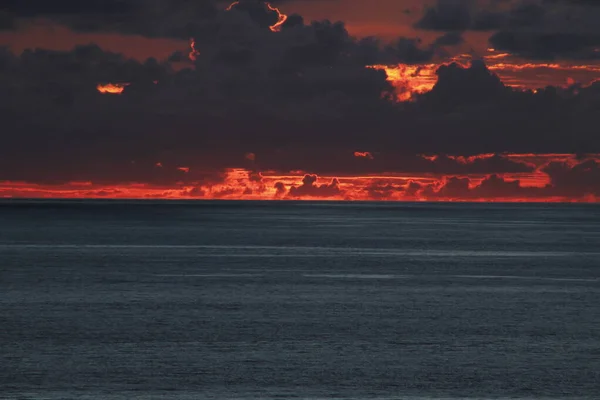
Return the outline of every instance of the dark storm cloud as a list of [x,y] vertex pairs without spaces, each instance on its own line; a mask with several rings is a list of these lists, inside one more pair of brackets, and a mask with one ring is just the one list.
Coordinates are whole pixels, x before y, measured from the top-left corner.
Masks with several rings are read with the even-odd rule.
[[466,103],[480,103],[483,101],[493,101],[511,95],[511,90],[502,83],[498,76],[489,71],[485,64],[479,60],[474,60],[469,68],[465,68],[455,63],[441,66],[437,71],[438,79],[437,83],[431,91],[423,96],[423,101],[433,107],[439,107],[446,108],[459,106]]
[[496,33],[490,37],[489,42],[496,50],[503,51],[533,59],[552,60],[559,58],[587,60],[600,59],[600,52],[597,48],[600,44],[600,33],[596,35],[575,33],[520,32],[508,31],[502,31]]
[[[152,60],[140,63],[101,50],[95,46],[81,46],[70,52],[35,50],[15,56],[5,50],[1,55],[1,110],[5,131],[14,133],[3,138],[1,179],[61,182],[71,180],[166,182],[182,182],[206,179],[205,171],[237,166],[246,167],[245,154],[254,147],[264,147],[262,140],[275,145],[285,139],[283,131],[290,121],[329,119],[349,114],[366,115],[389,104],[380,94],[393,91],[383,71],[364,68],[365,57],[394,59],[403,51],[413,58],[415,45],[384,49],[376,42],[356,41],[349,36],[343,25],[326,22],[298,26],[276,35],[240,11],[222,15],[218,40],[205,40],[195,68],[175,73],[168,65]],[[104,83],[128,83],[122,96],[112,97],[98,94],[95,86]],[[177,168],[191,166],[190,173],[183,173]]]
[[0,31],[7,30],[12,30],[16,28],[16,22],[15,18],[13,14],[2,10],[0,8]]
[[550,177],[550,183],[543,187],[531,187],[523,186],[519,180],[509,180],[497,175],[492,175],[482,180],[479,184],[475,184],[468,178],[453,177],[449,178],[439,187],[432,185],[426,187],[419,193],[424,197],[429,199],[442,198],[469,199],[504,199],[517,198],[528,199],[561,198],[582,199],[588,196],[600,196],[600,163],[595,160],[586,160],[576,164],[564,162],[552,162],[542,170]]
[[289,189],[288,196],[293,198],[312,197],[322,198],[335,197],[343,194],[339,187],[339,182],[337,179],[333,179],[329,184],[317,184],[318,178],[316,175],[306,175],[302,181],[302,185],[298,186],[293,186]]
[[600,163],[596,160],[587,160],[575,165],[565,162],[553,162],[546,166],[543,170],[550,178],[552,189],[557,196],[573,195],[580,196],[591,195],[600,196]]
[[333,149],[333,144],[324,151],[319,149],[297,149],[281,150],[277,153],[271,152],[264,152],[257,155],[256,166],[262,170],[282,170],[287,171],[308,170],[319,175],[345,175],[374,174],[384,172],[422,173],[439,174],[455,174],[459,175],[476,174],[509,173],[522,173],[533,172],[534,168],[530,165],[508,159],[501,155],[497,155],[469,160],[452,156],[442,155],[433,157],[417,156],[404,152],[398,143],[386,150],[382,150],[373,154],[373,158],[356,157],[350,150],[344,148],[344,143],[339,143],[337,148]]
[[464,42],[464,39],[460,33],[454,32],[449,32],[447,33],[442,35],[435,40],[435,44],[441,46],[453,46],[458,45]]
[[428,30],[453,31],[463,31],[468,29],[471,24],[471,20],[470,3],[457,0],[438,0],[435,5],[426,9],[423,16],[414,26],[418,28]]
[[[432,6],[426,8],[421,19],[416,22],[415,27],[421,29],[439,31],[465,31],[470,30],[485,31],[511,27],[529,27],[541,22],[546,12],[542,5],[532,2],[508,2],[486,1],[482,2],[463,0],[439,0]],[[502,3],[511,3],[506,7],[502,7]]]
[[[432,159],[414,156],[423,153],[467,155],[487,152],[599,152],[600,144],[594,131],[595,107],[600,98],[597,85],[572,91],[549,89],[535,94],[508,89],[480,62],[467,69],[452,64],[439,69],[439,81],[434,90],[413,103],[394,104],[380,95],[389,88],[382,72],[349,63],[347,58],[298,65],[298,69],[277,70],[280,58],[268,63],[258,55],[250,65],[198,58],[197,69],[175,72],[155,61],[140,63],[103,51],[92,45],[66,52],[33,51],[17,57],[4,50],[0,58],[2,94],[0,101],[4,126],[0,156],[0,180],[21,180],[35,182],[93,181],[102,182],[149,182],[159,184],[179,182],[220,182],[224,168],[286,171],[301,170],[332,175],[391,172],[413,172],[457,175],[532,172],[531,166],[499,156],[469,159],[442,156]],[[121,96],[101,95],[94,89],[98,82],[131,82]],[[355,157],[356,151],[370,151],[371,158]],[[299,192],[317,190],[309,183]],[[259,67],[270,73],[257,73]]]
[[539,199],[552,196],[548,188],[526,187],[522,187],[520,180],[508,180],[497,175],[492,175],[482,180],[479,184],[475,184],[468,178],[450,177],[441,186],[436,188],[432,185],[426,187],[419,193],[423,197],[431,200],[440,199],[509,199],[513,198],[534,199]]
[[543,0],[544,5],[545,4],[553,4],[560,3],[573,5],[577,5],[596,6],[600,6],[600,3],[596,0]]
[[109,14],[120,14],[132,12],[136,2],[127,0],[88,0],[84,1],[76,0],[2,0],[0,3],[0,8],[4,9],[17,15],[23,17],[55,15]]
[[[429,160],[416,154],[464,155],[513,152],[600,152],[600,141],[595,130],[597,106],[600,100],[599,84],[567,90],[551,88],[534,93],[510,90],[480,61],[466,69],[456,64],[440,67],[436,88],[413,103],[396,104],[384,71],[364,67],[376,63],[429,62],[438,48],[423,46],[418,39],[400,38],[388,46],[373,38],[357,39],[350,37],[343,23],[323,21],[306,24],[301,19],[275,33],[267,29],[269,12],[255,16],[243,8],[232,12],[221,11],[195,27],[204,26],[206,35],[198,37],[196,62],[187,60],[187,49],[181,49],[176,65],[151,59],[142,63],[103,50],[94,45],[78,47],[68,52],[37,50],[15,55],[5,50],[0,51],[0,116],[3,122],[0,147],[0,180],[52,183],[87,181],[114,183],[142,182],[160,185],[181,184],[197,187],[223,182],[227,167],[256,171],[249,181],[261,180],[258,172],[268,170],[283,172],[299,170],[332,176],[364,173],[413,172],[457,175],[531,172],[534,167],[499,156],[469,159],[444,156]],[[289,195],[321,197],[342,195],[339,182],[318,183],[311,174],[302,185],[291,190]],[[122,95],[101,95],[96,89],[97,84],[128,83]],[[457,34],[440,40],[446,44],[456,42]],[[356,157],[354,152],[370,152],[372,157]],[[394,188],[372,188],[385,194]],[[212,196],[227,196],[229,188]],[[188,196],[201,196],[203,189],[199,189]],[[277,188],[280,197],[286,188]]]
[[600,17],[600,7],[594,7],[594,2],[581,1],[577,2],[540,0],[495,2],[489,1],[438,0],[436,4],[426,9],[421,19],[414,26],[426,30],[461,32],[470,30],[481,31],[497,31],[490,36],[489,44],[497,50],[532,59],[552,60],[557,59],[590,60],[600,58],[598,50],[600,43],[600,26],[597,22]]
[[[263,29],[267,29],[278,21],[278,13],[266,7],[264,2],[259,0],[242,0],[237,2],[222,0],[93,0],[86,1],[63,0],[4,0],[0,5],[0,9],[8,13],[11,17],[26,18],[42,17],[54,20],[77,31],[90,32],[115,32],[138,35],[155,38],[160,37],[188,40],[191,36],[201,40],[206,37],[214,37],[221,28],[225,8],[232,4],[231,11],[243,15],[257,24]],[[287,28],[302,23],[300,16],[291,16],[286,23]],[[274,1],[275,6],[283,2]]]
[[20,18],[30,18],[41,17],[51,19],[79,31],[110,31],[154,37],[188,38],[191,33],[197,33],[202,29],[205,22],[215,18],[219,11],[217,2],[209,0],[202,1],[190,0],[159,0],[155,1],[137,0],[3,0],[0,4],[0,8],[13,15]]

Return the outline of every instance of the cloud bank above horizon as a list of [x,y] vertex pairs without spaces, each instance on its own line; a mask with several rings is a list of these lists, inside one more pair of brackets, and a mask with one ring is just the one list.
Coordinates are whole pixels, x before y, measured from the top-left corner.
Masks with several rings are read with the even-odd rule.
[[[0,38],[14,38],[0,53],[0,116],[4,122],[0,152],[0,197],[92,197],[272,199],[534,201],[597,201],[600,197],[600,142],[595,115],[600,108],[600,28],[591,17],[600,15],[600,7],[585,2],[537,1],[438,1],[419,6],[407,0],[398,11],[399,31],[406,30],[412,36],[382,37],[351,34],[345,23],[326,19],[309,22],[286,8],[313,10],[350,0],[324,1],[242,1],[232,4],[216,1],[146,1],[136,0],[74,2],[73,1],[6,1],[0,19]],[[106,49],[97,44],[79,44],[70,49],[32,48],[19,53],[14,48],[42,23],[68,30],[71,40],[92,35],[98,39],[143,40],[175,47],[164,57],[142,59]]]

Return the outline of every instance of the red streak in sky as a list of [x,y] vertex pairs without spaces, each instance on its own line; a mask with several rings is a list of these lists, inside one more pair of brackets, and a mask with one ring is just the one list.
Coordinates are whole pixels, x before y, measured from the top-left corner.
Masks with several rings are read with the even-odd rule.
[[278,15],[278,19],[277,23],[269,27],[272,32],[280,32],[282,28],[282,25],[287,21],[288,17],[288,16],[282,13],[281,12],[278,8],[274,7],[269,3],[265,3],[268,9],[277,13]]
[[451,155],[447,156],[448,158],[456,161],[461,164],[465,165],[474,163],[477,160],[481,160],[491,158],[492,158],[496,155],[494,153],[491,153],[487,154],[483,154],[464,157],[466,156],[453,156]]
[[226,11],[230,11],[234,8],[233,7],[238,5],[239,3],[239,1],[235,1],[226,8]]
[[[280,32],[283,24],[287,21],[288,17],[287,15],[282,13],[277,7],[273,7],[269,2],[265,2],[264,4],[267,9],[271,11],[276,12],[278,16],[278,21],[273,25],[269,27],[272,32]],[[236,6],[240,4],[240,1],[235,1],[226,8],[226,11],[231,11]]]

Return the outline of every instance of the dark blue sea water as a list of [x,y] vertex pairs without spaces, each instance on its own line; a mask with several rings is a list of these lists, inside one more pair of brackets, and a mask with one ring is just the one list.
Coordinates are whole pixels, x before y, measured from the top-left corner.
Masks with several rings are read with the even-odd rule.
[[600,398],[600,207],[588,205],[537,205],[195,202],[186,203],[134,202],[4,202],[0,203],[0,399],[160,399],[415,398]]

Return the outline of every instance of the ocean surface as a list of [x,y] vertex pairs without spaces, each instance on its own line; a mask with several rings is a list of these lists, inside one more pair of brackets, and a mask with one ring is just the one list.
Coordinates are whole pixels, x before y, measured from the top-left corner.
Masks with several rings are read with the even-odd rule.
[[600,399],[600,207],[596,205],[564,205],[202,202],[14,201],[0,201],[0,399],[9,399],[355,399],[456,399],[515,398]]

